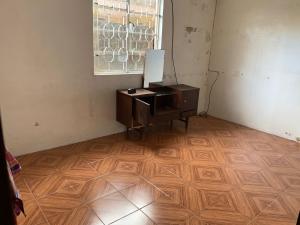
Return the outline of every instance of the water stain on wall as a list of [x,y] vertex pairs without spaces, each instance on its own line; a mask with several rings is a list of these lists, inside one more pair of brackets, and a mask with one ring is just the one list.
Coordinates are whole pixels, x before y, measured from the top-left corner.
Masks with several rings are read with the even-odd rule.
[[187,26],[185,28],[185,36],[188,40],[187,41],[190,45],[192,42],[191,36],[192,34],[193,33],[197,32],[197,29],[198,31],[197,27]]
[[185,31],[189,34],[191,34],[193,32],[197,32],[197,28],[195,27],[187,26],[186,28],[185,26]]

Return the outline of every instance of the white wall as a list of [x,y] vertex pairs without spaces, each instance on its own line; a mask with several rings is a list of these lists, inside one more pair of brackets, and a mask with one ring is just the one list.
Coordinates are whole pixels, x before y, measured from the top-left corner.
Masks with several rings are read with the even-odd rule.
[[[0,101],[7,147],[17,155],[33,152],[123,131],[124,127],[115,121],[115,91],[120,88],[139,87],[141,82],[141,76],[93,76],[92,21],[92,0],[20,0],[16,1],[8,0],[1,0],[0,16]],[[206,76],[208,58],[215,0],[191,0],[187,1],[175,0],[176,22],[176,37],[175,44],[179,81],[185,83],[200,87],[202,91],[200,101],[199,112],[204,107]],[[170,50],[170,2],[166,0],[164,35],[164,45],[166,49]],[[170,55],[168,50],[167,54],[166,73],[167,82],[173,81],[170,63]],[[189,26],[198,29],[190,34],[184,30]]]
[[[210,68],[223,72],[217,83],[212,96],[211,115],[242,124],[254,128],[291,139],[295,139],[300,136],[300,19],[300,0],[218,0],[215,28],[213,34],[212,54]],[[212,72],[209,77],[210,84],[215,77]]]

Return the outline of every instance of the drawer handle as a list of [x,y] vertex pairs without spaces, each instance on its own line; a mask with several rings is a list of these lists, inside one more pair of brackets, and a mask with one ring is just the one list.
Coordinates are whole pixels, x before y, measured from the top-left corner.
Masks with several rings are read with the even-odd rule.
[[187,100],[185,98],[184,103],[187,103]]

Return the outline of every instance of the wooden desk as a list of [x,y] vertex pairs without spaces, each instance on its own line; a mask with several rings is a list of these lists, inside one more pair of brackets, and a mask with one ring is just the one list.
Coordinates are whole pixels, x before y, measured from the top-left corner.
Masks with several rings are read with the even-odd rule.
[[188,129],[189,121],[189,117],[197,115],[198,102],[199,96],[199,88],[197,88],[181,84],[182,85],[160,86],[144,89],[137,89],[135,94],[128,94],[127,90],[117,90],[117,121],[118,121],[126,126],[128,130],[143,127],[147,127],[160,122],[169,121],[172,126],[173,120],[179,120],[184,121],[186,125],[186,129]]

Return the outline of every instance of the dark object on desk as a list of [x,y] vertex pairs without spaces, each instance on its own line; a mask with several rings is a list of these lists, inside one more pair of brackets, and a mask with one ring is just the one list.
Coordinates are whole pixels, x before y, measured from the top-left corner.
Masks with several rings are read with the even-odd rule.
[[127,127],[127,131],[137,128],[146,128],[156,123],[163,122],[170,122],[171,127],[174,120],[180,120],[185,122],[185,128],[188,129],[189,121],[189,117],[197,115],[198,102],[199,96],[199,88],[197,88],[180,84],[182,85],[162,86],[158,85],[145,89],[136,89],[136,93],[129,95],[127,90],[117,90],[117,121],[123,124]]
[[136,93],[136,89],[134,88],[129,88],[127,92],[129,93],[127,94],[135,94]]

